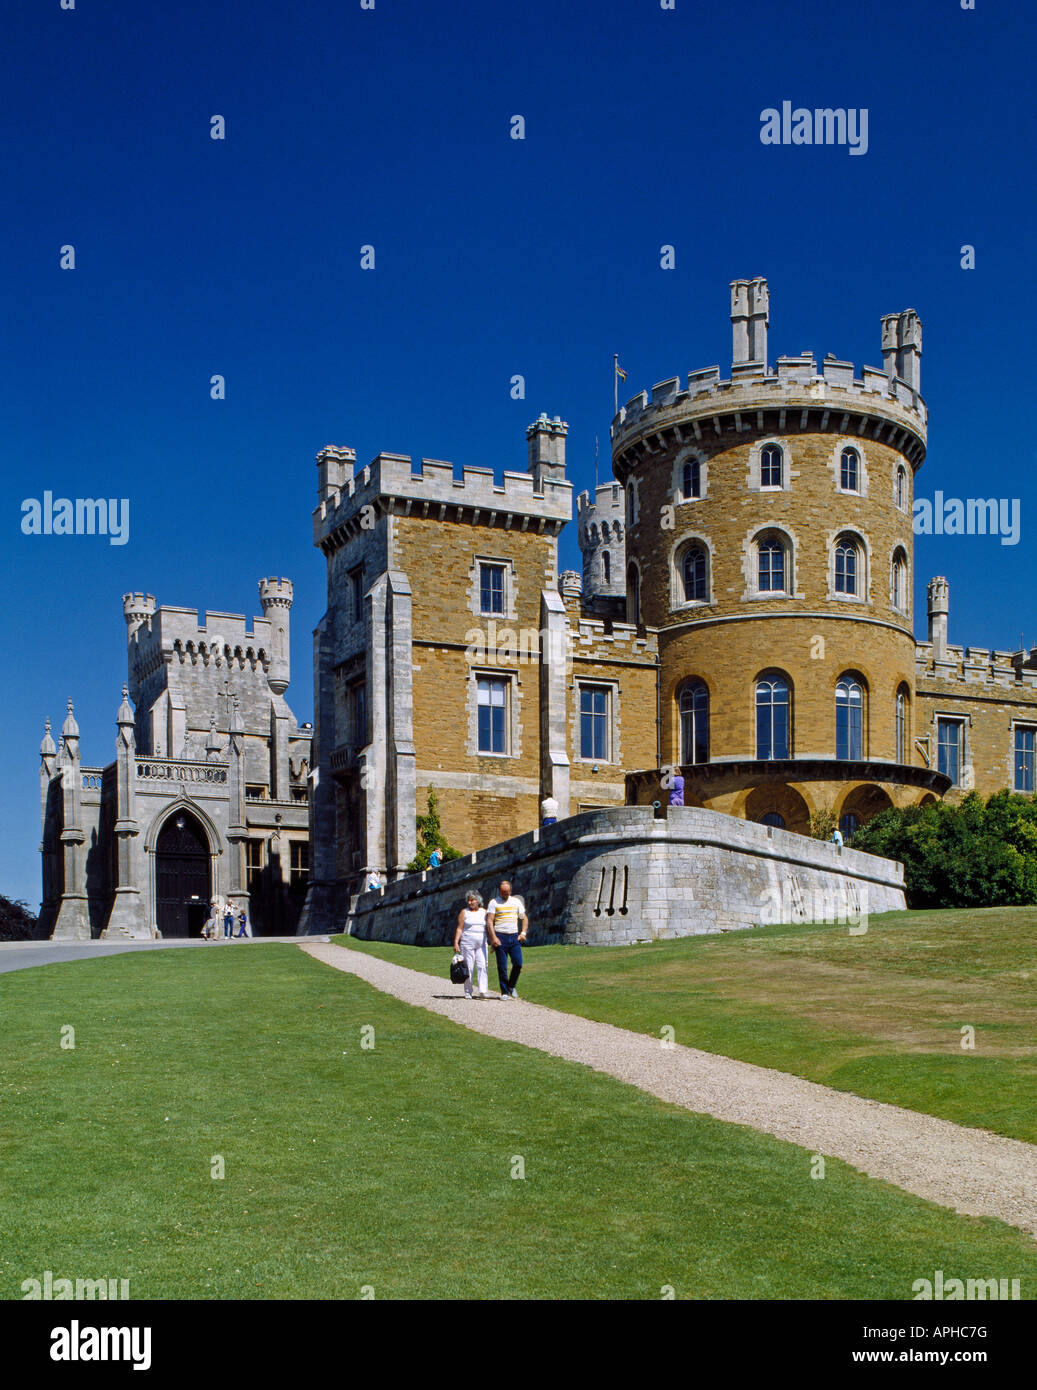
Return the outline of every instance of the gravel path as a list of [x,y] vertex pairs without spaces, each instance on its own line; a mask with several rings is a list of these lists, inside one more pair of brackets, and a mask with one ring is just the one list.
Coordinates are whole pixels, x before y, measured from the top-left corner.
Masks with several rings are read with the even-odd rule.
[[300,948],[320,961],[358,977],[405,1002],[441,1014],[473,1030],[589,1066],[684,1108],[766,1132],[816,1153],[839,1158],[863,1172],[962,1213],[995,1217],[1037,1237],[1037,1146],[835,1090],[780,1072],[680,1045],[663,1046],[658,1039],[526,1002],[464,1001],[459,986],[348,948],[309,941]]

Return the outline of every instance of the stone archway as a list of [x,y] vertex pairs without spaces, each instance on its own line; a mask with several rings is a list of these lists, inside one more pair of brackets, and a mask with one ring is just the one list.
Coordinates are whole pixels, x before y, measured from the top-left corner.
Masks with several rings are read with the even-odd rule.
[[[783,783],[763,783],[750,790],[745,800],[743,813],[746,819],[759,823],[764,823],[764,817],[780,816],[787,830],[802,834],[809,834],[810,822],[810,809],[803,795],[795,788]],[[768,823],[776,824],[773,819]]]
[[208,840],[203,827],[187,808],[177,808],[166,818],[158,833],[155,845],[155,887],[156,925],[163,938],[198,936],[208,916],[211,897],[210,858]]
[[864,784],[851,789],[845,796],[839,808],[838,817],[840,823],[845,817],[852,816],[856,817],[859,824],[863,824],[879,813],[893,806],[892,798],[884,788],[874,784]]

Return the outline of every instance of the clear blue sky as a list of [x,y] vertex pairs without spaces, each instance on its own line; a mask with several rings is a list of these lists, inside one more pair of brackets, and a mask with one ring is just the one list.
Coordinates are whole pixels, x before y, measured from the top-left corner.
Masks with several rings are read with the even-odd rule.
[[[4,121],[2,468],[4,717],[0,723],[0,891],[39,904],[37,750],[47,712],[59,729],[67,696],[75,698],[87,764],[110,761],[126,659],[121,593],[142,588],[171,604],[256,614],[258,577],[278,573],[294,579],[292,704],[300,720],[312,718],[310,631],[324,609],[324,564],[310,542],[318,450],[327,443],[353,445],[363,463],[382,449],[501,469],[526,467],[525,427],[542,409],[568,420],[570,473],[577,488],[591,485],[595,434],[607,461],[613,351],[628,370],[627,391],[730,358],[728,281],[763,274],[771,284],[771,357],[806,348],[880,366],[879,316],[913,306],[924,320],[923,392],[931,409],[929,453],[918,494],[1021,497],[1023,541],[1011,549],[990,538],[924,538],[916,544],[916,623],[924,631],[924,581],[939,572],[952,581],[951,640],[1009,649],[1037,639],[1032,530],[1037,450],[1031,424],[1035,371],[1033,8],[1022,0],[874,0],[867,6],[803,0],[798,5],[598,0],[378,0],[372,12],[353,0],[147,4],[118,0],[7,6],[0,66]],[[130,498],[131,542],[21,535],[21,502],[43,494]],[[785,100],[808,107],[869,108],[869,151],[760,145],[760,112]],[[209,400],[211,374],[226,376],[227,400]],[[659,269],[659,246],[676,246],[676,270]],[[376,246],[376,271],[360,270],[361,244]],[[76,246],[76,270],[59,270],[61,245]],[[976,246],[977,269],[959,269],[962,244]],[[526,141],[508,138],[513,114],[526,117]],[[210,140],[211,115],[225,116],[227,140]],[[514,373],[526,376],[527,399],[509,398]],[[562,563],[579,563],[571,536]]]

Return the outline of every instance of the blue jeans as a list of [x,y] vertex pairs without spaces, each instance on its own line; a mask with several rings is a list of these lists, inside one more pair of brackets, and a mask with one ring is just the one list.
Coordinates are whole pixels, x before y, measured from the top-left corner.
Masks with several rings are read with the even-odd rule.
[[[497,933],[500,944],[495,950],[501,994],[514,993],[517,980],[521,972],[523,961],[522,952],[517,933]],[[510,977],[508,969],[510,957]]]

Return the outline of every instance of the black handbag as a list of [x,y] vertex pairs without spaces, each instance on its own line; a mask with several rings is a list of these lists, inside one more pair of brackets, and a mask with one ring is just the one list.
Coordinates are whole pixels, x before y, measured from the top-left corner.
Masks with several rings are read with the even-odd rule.
[[459,984],[463,984],[469,979],[469,970],[467,964],[462,955],[457,954],[451,959],[450,970],[450,979],[452,983]]

